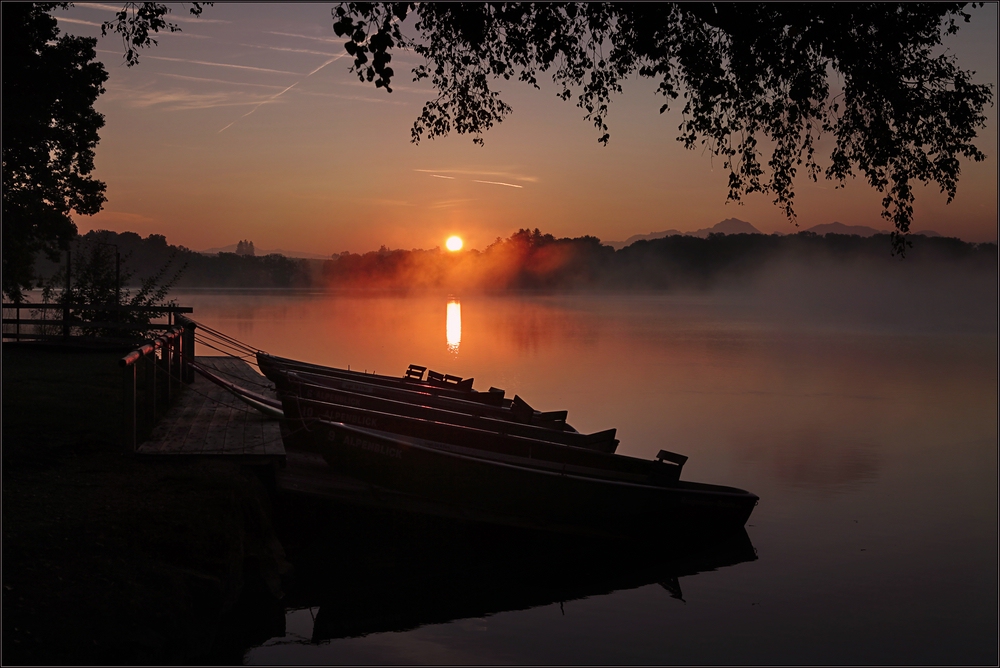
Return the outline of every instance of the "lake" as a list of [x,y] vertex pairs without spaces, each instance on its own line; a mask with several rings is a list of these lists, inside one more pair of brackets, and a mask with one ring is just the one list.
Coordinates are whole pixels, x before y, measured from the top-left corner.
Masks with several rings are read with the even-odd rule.
[[620,453],[650,459],[663,447],[689,456],[682,478],[745,488],[761,498],[746,527],[748,543],[678,563],[625,552],[605,557],[520,544],[486,528],[460,538],[436,526],[371,526],[352,515],[313,528],[317,542],[302,549],[298,592],[289,595],[282,633],[262,641],[244,655],[253,664],[997,664],[997,300],[995,276],[969,290],[964,278],[924,285],[838,280],[788,281],[786,276],[750,288],[690,294],[532,294],[238,293],[188,292],[175,295],[181,304],[194,306],[194,318],[268,352],[323,364],[400,376],[411,362],[517,393],[538,410],[568,409],[570,422],[581,432],[617,427]]

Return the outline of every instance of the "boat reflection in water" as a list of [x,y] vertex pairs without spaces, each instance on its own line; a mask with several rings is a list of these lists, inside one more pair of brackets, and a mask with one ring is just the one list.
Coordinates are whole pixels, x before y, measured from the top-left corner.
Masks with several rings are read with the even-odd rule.
[[[282,537],[296,570],[295,583],[283,602],[288,611],[317,608],[310,643],[377,633],[404,631],[427,625],[549,605],[658,583],[670,596],[683,600],[681,578],[757,559],[745,529],[713,542],[671,547],[670,551],[628,543],[578,538],[332,503],[317,511],[314,499],[309,503],[289,495],[280,499],[291,535]],[[288,635],[275,643],[306,642]]]
[[461,342],[462,329],[461,316],[461,306],[459,300],[451,298],[447,304],[446,319],[446,339],[449,352],[457,354],[459,350],[459,346]]

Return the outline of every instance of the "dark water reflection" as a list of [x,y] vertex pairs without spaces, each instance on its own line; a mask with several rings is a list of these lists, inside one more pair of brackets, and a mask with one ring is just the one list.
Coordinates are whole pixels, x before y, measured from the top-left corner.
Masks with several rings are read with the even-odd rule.
[[[313,526],[326,542],[298,549],[309,586],[287,602],[286,631],[246,653],[248,663],[653,664],[996,664],[998,657],[997,294],[995,278],[951,276],[933,285],[776,275],[767,290],[695,295],[262,295],[181,297],[198,318],[270,352],[331,365],[399,373],[414,362],[518,393],[540,410],[568,409],[570,422],[585,432],[617,427],[621,453],[650,459],[661,447],[688,455],[684,478],[746,488],[762,498],[746,529],[759,558],[677,570],[670,560],[646,560],[625,549],[591,560],[586,553],[519,547],[464,538],[393,541],[391,530],[369,540],[361,527],[344,534],[324,523]],[[461,341],[449,341],[448,301],[460,302]],[[685,602],[669,595],[675,576]]]
[[558,604],[652,584],[662,588],[664,595],[684,602],[682,579],[701,573],[757,559],[746,531],[709,544],[676,545],[668,551],[632,544],[613,544],[371,511],[349,510],[332,506],[320,509],[284,498],[284,541],[297,568],[296,584],[284,602],[289,609],[309,609],[313,622],[308,638],[289,636],[269,644],[316,643],[377,633],[408,631],[422,626]]

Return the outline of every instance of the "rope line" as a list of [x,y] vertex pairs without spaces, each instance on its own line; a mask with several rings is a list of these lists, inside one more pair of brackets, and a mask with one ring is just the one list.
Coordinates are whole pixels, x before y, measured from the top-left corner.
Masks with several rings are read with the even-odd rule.
[[227,334],[199,322],[192,320],[193,323],[200,329],[210,334],[219,339],[221,339],[228,343],[234,348],[241,349],[250,354],[255,354],[258,349]]
[[212,349],[225,354],[226,356],[238,359],[253,359],[251,355],[243,354],[238,355],[213,345],[207,341],[196,336],[196,341],[201,344]]
[[222,337],[218,337],[210,332],[201,332],[196,329],[195,332],[196,337],[200,337],[207,340],[210,340],[220,345],[222,345],[247,354],[252,354],[249,350],[242,346],[233,343]]
[[196,326],[203,331],[211,334],[216,337],[227,341],[235,346],[249,350],[255,350],[255,348],[221,331],[200,323],[195,322]]
[[244,381],[258,387],[270,390],[274,390],[274,386],[269,381],[265,383],[258,382],[244,376],[233,373],[220,370],[214,367],[210,367],[212,372],[220,375],[227,376],[233,379]]

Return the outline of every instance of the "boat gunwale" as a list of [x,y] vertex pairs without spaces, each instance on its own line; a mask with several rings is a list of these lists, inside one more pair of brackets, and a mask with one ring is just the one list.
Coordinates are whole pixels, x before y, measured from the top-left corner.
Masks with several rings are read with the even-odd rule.
[[[351,392],[415,404],[417,399],[429,402],[421,404],[431,407],[512,422],[517,422],[551,430],[579,434],[580,432],[566,422],[562,421],[550,423],[558,428],[530,422],[523,422],[508,408],[488,404],[449,396],[444,396],[405,387],[393,387],[367,383],[358,380],[335,377],[325,377],[307,372],[283,371],[285,383],[297,383],[303,385],[312,385],[334,390]],[[323,383],[324,379],[336,383],[361,385],[371,388],[371,392],[363,388],[344,389]],[[384,395],[393,392],[405,393],[403,398],[393,399]],[[306,376],[318,377],[315,381]],[[443,402],[443,405],[435,406],[437,402]],[[276,383],[280,391],[281,383]],[[410,396],[414,401],[409,401]]]
[[[615,454],[594,447],[609,444],[619,445],[621,441],[615,437],[618,431],[614,428],[590,433],[582,433],[575,430],[570,431],[552,430],[536,425],[507,420],[487,415],[478,415],[436,406],[419,404],[305,383],[295,383],[301,387],[278,391],[278,396],[293,399],[298,403],[317,404],[348,410],[372,413],[400,418],[417,420],[484,432],[500,436],[539,441],[606,454]],[[403,405],[415,412],[426,410],[437,419],[391,411],[392,406],[385,406],[383,410],[353,405],[346,403],[304,396],[300,388],[313,389],[334,393],[343,393],[349,399],[355,396],[363,400],[370,399]],[[437,416],[436,413],[454,414],[459,420],[482,420],[484,424],[477,426],[448,421],[447,416]],[[526,428],[532,434],[505,433],[504,429]]]
[[[555,477],[563,477],[586,482],[653,490],[660,490],[665,492],[730,497],[758,501],[759,497],[751,492],[737,488],[710,484],[676,480],[667,485],[645,484],[545,470],[539,468],[507,463],[488,458],[450,451],[449,448],[459,448],[463,446],[455,446],[419,438],[394,434],[322,419],[315,419],[314,421],[372,438],[388,441],[440,455]],[[624,455],[610,455],[614,457],[624,457]],[[714,489],[698,489],[699,486]]]

